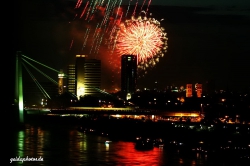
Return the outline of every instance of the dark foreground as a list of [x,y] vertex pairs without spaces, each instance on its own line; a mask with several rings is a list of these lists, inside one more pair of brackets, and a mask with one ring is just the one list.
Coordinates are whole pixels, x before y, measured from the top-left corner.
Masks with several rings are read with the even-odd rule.
[[[180,160],[184,158],[188,160],[195,157],[198,161],[197,155],[210,158],[213,162],[219,159],[222,163],[229,159],[235,163],[233,164],[249,162],[250,158],[250,141],[249,126],[245,125],[243,126],[237,125],[215,124],[217,125],[194,123],[180,123],[156,122],[128,119],[111,119],[103,118],[95,119],[87,118],[65,117],[31,116],[26,116],[26,122],[28,123],[22,128],[12,128],[18,131],[24,131],[24,134],[28,136],[26,139],[35,139],[36,137],[45,141],[49,142],[51,141],[41,137],[38,133],[44,133],[43,135],[48,132],[60,142],[65,142],[67,145],[67,140],[75,142],[77,144],[83,140],[77,138],[77,140],[66,139],[63,133],[67,131],[70,133],[75,133],[78,137],[82,137],[85,135],[91,135],[97,138],[101,137],[111,141],[110,148],[117,143],[117,150],[124,147],[118,147],[121,145],[117,142],[124,142],[125,147],[126,141],[130,147],[132,142],[136,143],[136,138],[140,137],[144,139],[148,138],[153,142],[156,149],[163,148],[163,150],[170,154],[174,153]],[[39,151],[44,153],[48,151],[51,153],[57,148],[61,146],[66,146],[61,143],[56,147],[52,144],[58,144],[55,142],[49,144]],[[37,136],[29,136],[29,134],[33,134],[38,129]],[[131,149],[127,149],[126,153],[131,152]],[[28,154],[30,146],[27,144],[28,149],[27,154]],[[152,147],[146,149],[152,151]],[[33,144],[34,147],[41,145]],[[10,154],[16,156],[15,152]],[[133,153],[140,153],[133,150]],[[61,149],[63,151],[67,152],[65,149]]]

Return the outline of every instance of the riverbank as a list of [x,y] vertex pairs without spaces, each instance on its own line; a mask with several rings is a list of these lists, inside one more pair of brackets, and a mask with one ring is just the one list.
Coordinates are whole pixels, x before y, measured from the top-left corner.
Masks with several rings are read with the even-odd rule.
[[130,119],[102,118],[90,118],[82,117],[82,118],[70,116],[66,117],[56,116],[26,115],[25,118],[26,124],[39,125],[50,128],[50,127],[59,128],[74,128],[81,132],[87,132],[107,136],[113,139],[133,140],[139,136],[154,138],[162,138],[168,141],[188,142],[186,143],[204,141],[218,144],[225,141],[230,139],[236,142],[238,141],[242,143],[250,143],[250,127],[248,124],[244,125],[240,124],[214,124],[178,122],[156,122],[141,120]]
[[240,137],[242,141],[249,138],[250,134],[249,125],[224,124],[212,124],[193,123],[171,122],[156,122],[139,120],[129,119],[108,119],[106,118],[95,120],[85,118],[79,119],[79,123],[83,130],[87,130],[91,129],[97,132],[102,133],[107,133],[111,136],[128,137],[145,136],[157,138],[159,137],[171,140],[172,139],[198,140],[203,139],[207,139],[215,141],[219,141],[221,139],[225,138],[229,138]]

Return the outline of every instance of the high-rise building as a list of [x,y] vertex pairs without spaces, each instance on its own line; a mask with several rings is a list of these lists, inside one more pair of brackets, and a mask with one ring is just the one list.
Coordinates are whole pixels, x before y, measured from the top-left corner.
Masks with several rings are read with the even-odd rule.
[[186,97],[192,97],[192,84],[186,84]]
[[76,94],[78,98],[81,96],[89,95],[94,96],[99,94],[99,91],[101,87],[101,61],[96,59],[88,59],[86,55],[76,55],[75,73],[76,77]]
[[127,100],[131,98],[131,95],[135,93],[137,80],[137,56],[133,55],[122,55],[121,58],[121,91],[123,95],[123,97]]
[[202,84],[196,83],[195,86],[197,97],[200,98],[202,97]]

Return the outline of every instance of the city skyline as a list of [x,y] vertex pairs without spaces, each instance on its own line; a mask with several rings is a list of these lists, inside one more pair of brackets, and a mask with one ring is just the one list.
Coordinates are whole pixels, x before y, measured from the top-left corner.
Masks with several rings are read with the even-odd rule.
[[[148,74],[138,80],[138,87],[142,88],[145,87],[153,88],[156,81],[159,88],[163,88],[169,85],[174,84],[178,86],[184,85],[187,83],[201,83],[212,82],[218,90],[227,88],[235,90],[240,89],[246,89],[250,86],[249,74],[250,76],[249,57],[249,50],[250,36],[249,31],[250,25],[248,22],[250,17],[245,11],[241,11],[237,8],[232,8],[228,9],[224,8],[220,10],[211,8],[187,7],[184,6],[180,7],[166,6],[165,10],[159,6],[150,6],[150,12],[159,19],[164,18],[161,24],[166,29],[168,40],[168,51],[155,67],[147,71]],[[44,12],[39,10],[33,13],[32,5],[36,5],[36,3],[31,3],[27,4],[23,2],[20,16],[18,16],[20,28],[17,32],[17,43],[15,50],[20,50],[27,56],[39,61],[59,70],[66,67],[66,65],[70,64],[73,58],[80,51],[70,52],[68,49],[71,41],[70,34],[70,28],[68,24],[68,18],[65,18],[69,6],[58,5],[54,4],[50,6],[44,2],[44,9],[51,9]],[[111,80],[103,78],[110,74],[110,71],[105,71],[105,67],[102,79],[102,89],[108,89]],[[25,9],[29,9],[28,11],[24,12]],[[117,86],[121,85],[118,81]],[[237,15],[235,11],[239,11]]]

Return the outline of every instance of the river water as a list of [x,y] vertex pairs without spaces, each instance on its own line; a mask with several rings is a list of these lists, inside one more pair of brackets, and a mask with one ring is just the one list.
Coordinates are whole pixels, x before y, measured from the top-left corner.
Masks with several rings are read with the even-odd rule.
[[[51,166],[49,165],[58,166],[69,165],[82,166],[96,166],[115,165],[124,166],[128,165],[151,166],[213,166],[219,165],[224,166],[228,165],[241,166],[245,165],[246,160],[232,160],[228,157],[222,158],[218,156],[209,157],[209,155],[200,153],[182,153],[177,149],[172,149],[166,146],[162,147],[155,147],[151,150],[143,151],[135,149],[134,142],[115,140],[111,140],[107,137],[78,131],[76,125],[68,125],[53,123],[44,124],[32,123],[27,123],[23,129],[19,130],[10,130],[10,159],[18,157],[23,158],[37,158],[41,157],[43,161],[8,161],[13,165],[36,165]],[[111,143],[105,143],[108,139]]]

